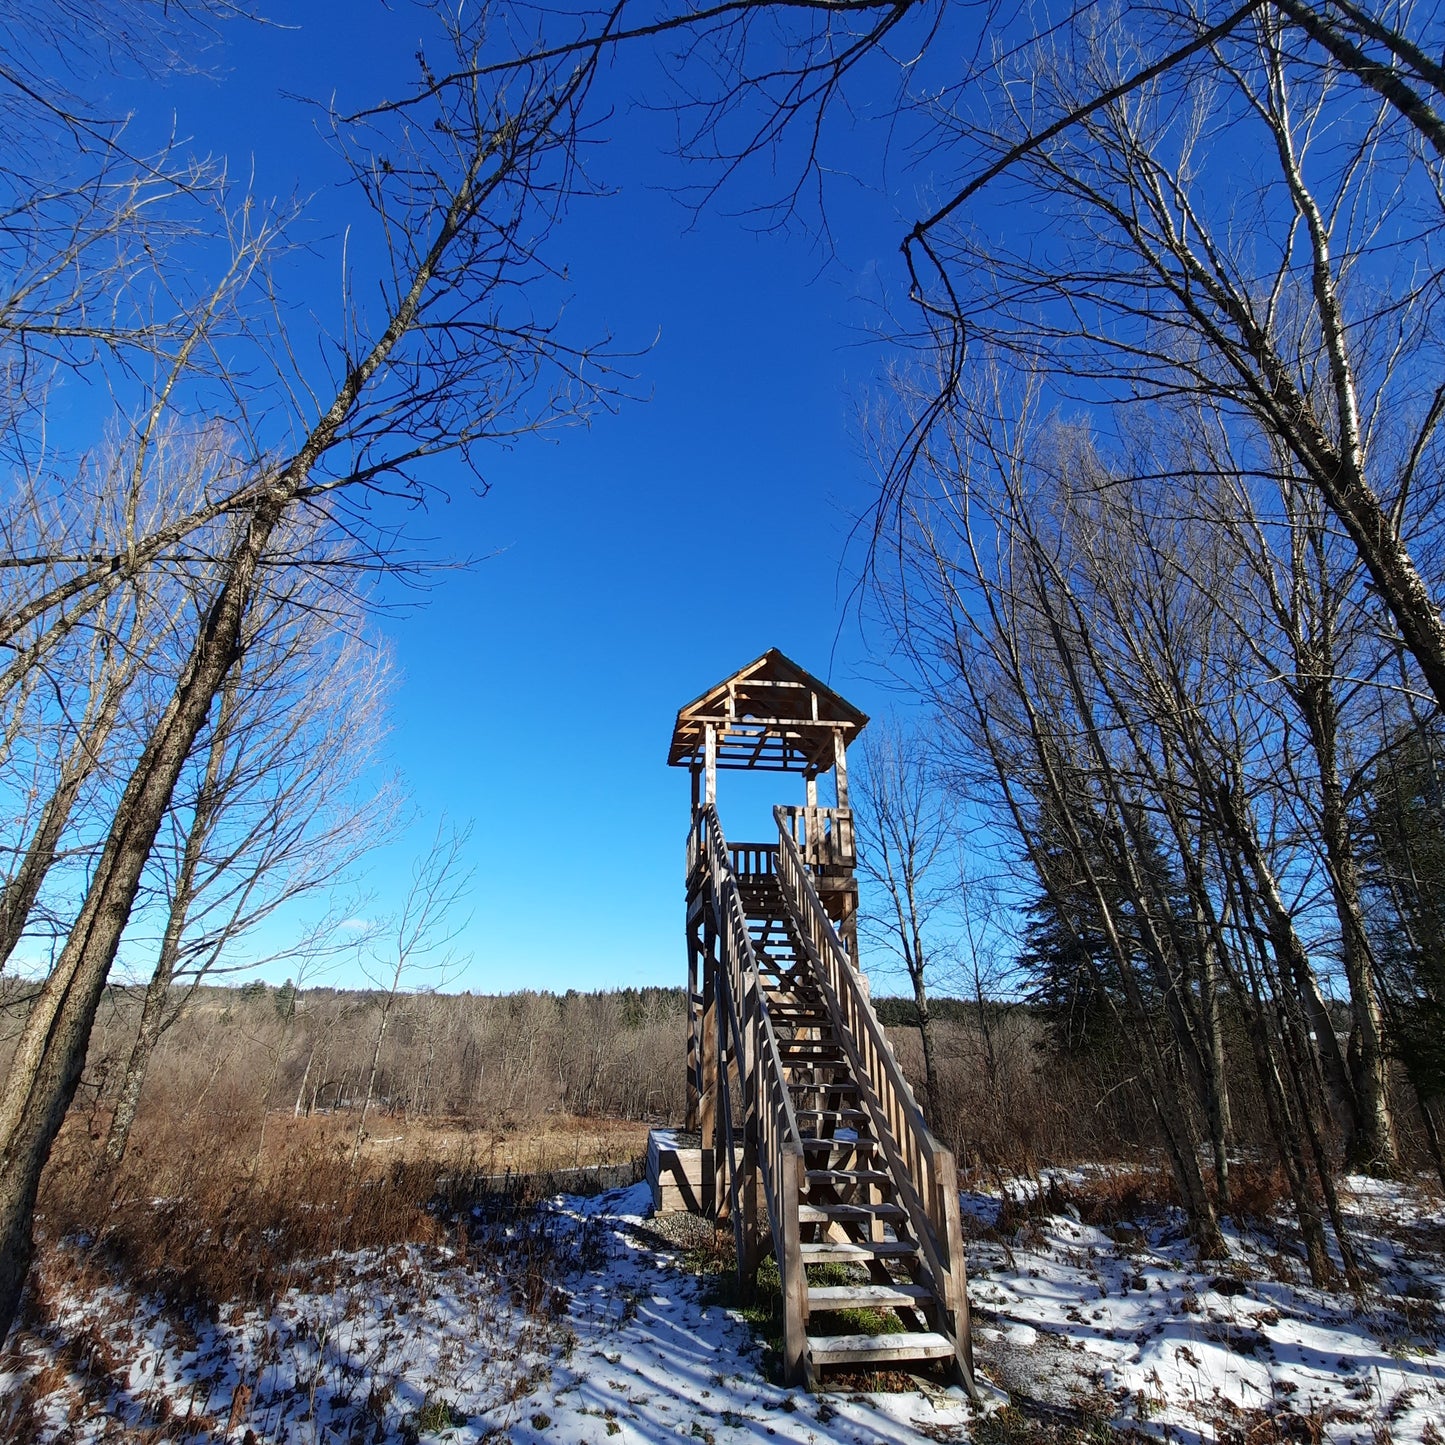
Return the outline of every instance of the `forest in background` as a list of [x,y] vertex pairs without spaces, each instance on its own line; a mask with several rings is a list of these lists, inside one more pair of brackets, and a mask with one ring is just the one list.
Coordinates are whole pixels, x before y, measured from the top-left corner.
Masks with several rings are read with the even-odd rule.
[[[638,1153],[646,1126],[680,1126],[684,1115],[685,1002],[682,989],[645,988],[565,993],[409,994],[391,1003],[379,992],[255,983],[178,991],[146,1074],[132,1136],[139,1154],[124,1176],[142,1185],[169,1153],[183,1154],[217,1138],[260,1161],[269,1131],[310,1118],[344,1163],[361,1140],[371,1164],[386,1163],[389,1151],[374,1140],[419,1140],[440,1162],[493,1156],[500,1172],[513,1162],[500,1142],[554,1134],[590,1138],[587,1121],[643,1126],[615,1136]],[[1151,1107],[1128,1040],[1101,1026],[1063,1046],[1062,1014],[1038,1002],[940,997],[929,1000],[937,1081],[930,1100],[915,1000],[883,993],[875,1003],[909,1080],[929,1106],[930,1122],[968,1175],[990,1180],[1088,1161],[1158,1167],[1163,1159]],[[65,1164],[117,1182],[122,1158],[106,1155],[143,1002],[142,991],[116,988],[106,995],[80,1091]],[[1232,1080],[1233,1159],[1252,1174],[1277,1172],[1264,1104],[1246,1073]],[[1399,1071],[1390,1081],[1406,1170],[1430,1167],[1430,1145],[1407,1080]],[[1334,1000],[1328,1010],[1341,1039],[1348,1036],[1349,1006]],[[1243,1020],[1227,1020],[1231,1047],[1242,1047]],[[0,1042],[0,1059],[13,1043],[13,1025]],[[586,1143],[576,1163],[599,1162]],[[12,980],[4,991],[12,999],[25,991]],[[416,1157],[410,1142],[397,1155]]]

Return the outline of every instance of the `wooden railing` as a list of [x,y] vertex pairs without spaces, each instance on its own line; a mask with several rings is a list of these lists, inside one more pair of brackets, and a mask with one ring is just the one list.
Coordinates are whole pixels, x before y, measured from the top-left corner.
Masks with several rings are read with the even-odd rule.
[[740,880],[771,878],[776,872],[777,846],[773,844],[743,843],[729,844],[729,853],[733,870]]
[[[747,852],[746,864],[761,864],[764,854],[771,873],[778,851],[770,845],[743,845],[742,849],[729,849],[713,805],[700,809],[689,843],[689,877],[695,860],[704,873],[718,930],[718,965],[714,971],[721,1065],[717,1082],[718,1128],[727,1193],[734,1224],[740,1268],[755,1264],[756,1201],[749,1192],[753,1176],[760,1181],[782,1288],[784,1308],[784,1374],[789,1381],[801,1381],[805,1373],[806,1288],[799,1229],[799,1200],[805,1186],[805,1156],[774,1030],[765,1005],[758,966],[738,886],[737,852]],[[728,1061],[735,1063],[744,1107],[744,1162],[738,1166]]]
[[806,806],[776,808],[781,827],[796,845],[805,863],[814,868],[853,868],[856,864],[856,847],[852,809]]
[[955,1162],[950,1151],[930,1132],[870,1001],[867,989],[822,904],[793,829],[796,809],[778,808],[774,809],[780,832],[778,876],[783,896],[802,945],[824,995],[836,1035],[845,1050],[875,1135],[891,1167],[898,1202],[904,1206],[946,1329],[954,1339],[967,1379],[972,1381],[967,1292]]

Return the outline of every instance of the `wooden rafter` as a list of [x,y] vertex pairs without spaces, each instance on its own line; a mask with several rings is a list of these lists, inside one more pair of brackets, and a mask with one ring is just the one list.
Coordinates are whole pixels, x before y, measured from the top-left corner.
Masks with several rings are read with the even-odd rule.
[[715,730],[718,768],[797,771],[815,775],[833,766],[839,746],[845,749],[867,724],[869,718],[827,685],[774,648],[707,691],[679,710],[669,752],[669,764],[697,768],[703,757],[708,726]]

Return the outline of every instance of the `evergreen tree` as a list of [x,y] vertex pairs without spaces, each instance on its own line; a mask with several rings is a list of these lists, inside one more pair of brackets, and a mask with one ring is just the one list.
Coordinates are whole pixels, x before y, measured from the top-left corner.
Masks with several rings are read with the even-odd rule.
[[1422,1102],[1445,1103],[1445,730],[1437,723],[1410,727],[1398,735],[1377,766],[1364,804],[1363,855],[1367,915],[1385,999],[1391,1052],[1402,1062]]
[[1082,795],[1070,816],[1087,853],[1084,857],[1069,839],[1052,804],[1044,803],[1038,810],[1033,860],[1041,882],[1040,894],[1027,909],[1028,922],[1018,962],[1030,980],[1028,1000],[1046,1015],[1055,1046],[1069,1053],[1094,1049],[1112,1034],[1115,1009],[1122,1006],[1117,957],[1106,930],[1104,913],[1089,874],[1098,882],[1111,921],[1146,999],[1159,995],[1152,959],[1147,956],[1138,908],[1128,886],[1118,849],[1130,845],[1136,854],[1136,868],[1151,896],[1145,902],[1155,917],[1157,931],[1182,953],[1196,949],[1192,914],[1177,873],[1152,830],[1141,807],[1130,819],[1131,842],[1110,834],[1093,801]]

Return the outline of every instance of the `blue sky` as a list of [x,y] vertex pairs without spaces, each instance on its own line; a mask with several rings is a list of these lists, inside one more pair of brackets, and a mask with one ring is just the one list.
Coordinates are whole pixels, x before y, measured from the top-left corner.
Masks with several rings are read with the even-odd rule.
[[[441,476],[451,499],[413,521],[434,554],[491,554],[469,572],[442,574],[425,602],[385,621],[402,673],[388,752],[413,790],[418,823],[372,859],[373,910],[393,906],[409,864],[443,815],[471,823],[472,917],[462,942],[473,962],[453,986],[482,991],[678,983],[683,978],[681,860],[688,805],[687,775],[664,766],[675,708],[770,646],[779,647],[873,714],[892,706],[856,617],[847,616],[849,525],[871,494],[855,414],[886,353],[870,339],[880,297],[897,291],[901,201],[845,181],[829,200],[837,252],[825,251],[805,227],[762,233],[737,212],[766,191],[767,177],[747,179],[697,218],[672,193],[687,176],[666,153],[667,119],[626,103],[650,84],[648,70],[613,74],[619,108],[590,167],[614,193],[576,205],[556,239],[573,289],[567,320],[581,335],[610,331],[624,347],[648,348],[635,364],[642,400],[582,427],[495,456],[488,496],[474,496],[464,475]],[[275,27],[227,26],[205,74],[123,91],[143,127],[170,125],[266,194],[315,193],[309,209],[321,271],[345,216],[325,151],[293,96],[397,94],[408,80],[414,10],[289,0],[269,7]],[[720,790],[724,824],[732,836],[768,836],[768,804],[801,796],[800,779],[729,775]],[[864,159],[875,138],[863,127],[841,139]]]

